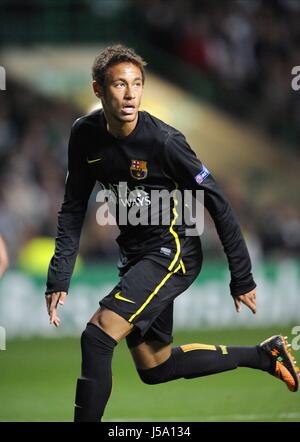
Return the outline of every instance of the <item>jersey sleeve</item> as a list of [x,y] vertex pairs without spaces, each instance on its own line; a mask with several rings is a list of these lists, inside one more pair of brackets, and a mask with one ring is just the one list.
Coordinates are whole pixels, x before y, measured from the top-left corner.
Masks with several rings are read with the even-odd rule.
[[230,289],[232,297],[244,294],[255,288],[256,286],[251,273],[251,262],[247,247],[240,228],[237,218],[227,199],[209,171],[197,157],[187,142],[184,136],[178,130],[174,133],[170,134],[165,144],[165,168],[170,177],[179,184],[179,188],[191,190],[204,190],[204,204],[213,220],[227,258],[231,275]]
[[46,294],[58,291],[64,291],[68,292],[70,281],[78,252],[80,236],[89,198],[94,186],[94,182],[88,174],[87,165],[82,149],[84,146],[81,140],[82,138],[77,122],[75,122],[71,131],[68,148],[68,171],[65,186],[65,190],[64,199],[60,210],[58,214],[58,220],[57,235],[55,239],[55,251],[49,265],[46,289]]

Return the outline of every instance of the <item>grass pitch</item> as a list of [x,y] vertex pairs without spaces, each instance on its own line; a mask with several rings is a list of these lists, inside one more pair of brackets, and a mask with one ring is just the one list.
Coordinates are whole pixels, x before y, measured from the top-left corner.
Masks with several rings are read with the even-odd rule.
[[[191,380],[182,379],[159,385],[145,385],[139,379],[124,341],[116,349],[113,364],[113,390],[103,421],[170,421],[174,422],[193,421],[300,421],[300,393],[291,393],[283,383],[264,372],[243,368],[224,373]],[[73,415],[74,393],[75,382],[80,370],[80,347],[78,338],[47,339],[37,338],[12,340],[7,343],[7,351],[0,351],[0,421],[72,421]],[[291,328],[283,327],[273,329],[196,331],[175,333],[175,345],[194,342],[245,345],[255,344],[276,333],[287,334],[291,340],[290,332]],[[294,353],[298,361],[300,351]]]

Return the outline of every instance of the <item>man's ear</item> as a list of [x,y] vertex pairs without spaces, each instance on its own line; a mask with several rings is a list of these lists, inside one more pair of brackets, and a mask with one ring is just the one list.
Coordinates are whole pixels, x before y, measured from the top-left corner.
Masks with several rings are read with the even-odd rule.
[[102,88],[99,85],[94,79],[92,83],[93,90],[95,94],[98,98],[101,98],[103,94]]

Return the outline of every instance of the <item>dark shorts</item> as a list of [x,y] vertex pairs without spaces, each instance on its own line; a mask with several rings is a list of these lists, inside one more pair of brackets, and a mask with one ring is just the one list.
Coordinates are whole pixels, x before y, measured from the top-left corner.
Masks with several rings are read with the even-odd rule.
[[126,337],[128,347],[134,347],[143,342],[157,340],[167,344],[172,342],[173,314],[173,305],[175,298],[187,289],[192,283],[200,272],[202,264],[202,251],[199,237],[179,237],[177,242],[169,240],[164,242],[141,257],[138,261],[131,259],[127,267],[121,270],[120,274],[121,278],[119,282],[108,295],[100,301],[100,305],[105,307],[115,312],[135,326],[130,334]]

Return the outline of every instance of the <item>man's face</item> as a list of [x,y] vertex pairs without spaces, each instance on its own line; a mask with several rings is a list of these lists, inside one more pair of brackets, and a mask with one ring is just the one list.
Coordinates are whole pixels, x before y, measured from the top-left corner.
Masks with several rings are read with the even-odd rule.
[[107,74],[105,88],[100,93],[102,104],[107,116],[109,116],[122,123],[134,121],[137,117],[137,115],[140,104],[143,89],[142,74],[138,66],[129,62],[123,62],[112,66],[108,69]]

